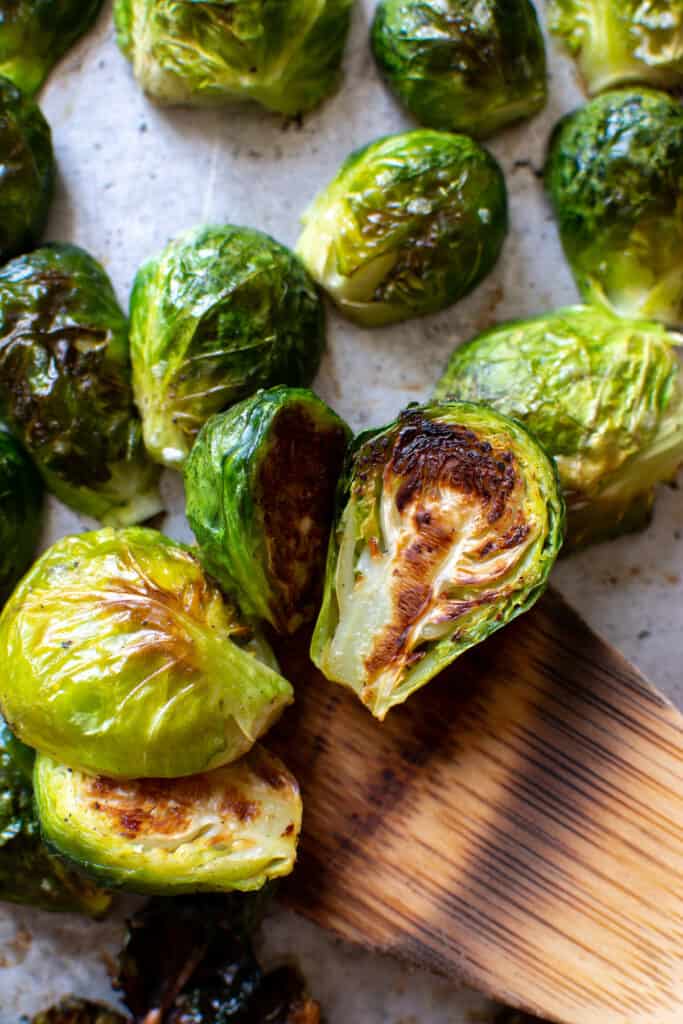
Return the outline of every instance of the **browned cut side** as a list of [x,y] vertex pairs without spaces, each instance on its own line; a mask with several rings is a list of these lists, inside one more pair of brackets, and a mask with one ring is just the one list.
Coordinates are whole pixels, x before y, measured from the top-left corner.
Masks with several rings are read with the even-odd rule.
[[285,674],[297,682],[297,704],[281,725],[275,745],[302,783],[305,812],[301,861],[286,894],[294,908],[348,938],[463,979],[507,1002],[564,1024],[681,1024],[683,1020],[683,735],[681,716],[557,597],[550,593],[527,615],[464,658],[380,726],[352,696],[324,680],[309,664],[303,645],[279,651]]

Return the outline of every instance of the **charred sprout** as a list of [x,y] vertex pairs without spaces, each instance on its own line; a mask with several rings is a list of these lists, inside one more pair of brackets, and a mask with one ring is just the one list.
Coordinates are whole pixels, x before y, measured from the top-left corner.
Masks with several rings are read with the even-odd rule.
[[683,5],[680,0],[549,0],[549,22],[551,30],[561,39],[578,62],[582,75],[591,94],[628,83],[640,83],[665,88],[683,86]]
[[63,862],[49,853],[41,841],[40,830],[33,804],[32,775],[34,752],[17,740],[4,722],[0,718],[0,900],[32,905],[46,910],[80,912],[97,917],[105,913],[110,903],[110,896],[81,874],[66,867]]
[[163,103],[215,106],[238,100],[253,100],[271,110],[292,116],[302,114],[318,105],[337,86],[353,0],[306,0],[269,3],[264,0],[194,0],[190,3],[178,3],[173,0],[115,0],[115,16],[119,45],[130,61],[140,85],[153,98]]
[[555,210],[564,249],[584,301],[609,307],[621,315],[656,319],[673,326],[683,322],[683,105],[662,92],[646,89],[608,92],[562,120],[553,133],[546,168],[546,184]]
[[574,307],[528,320],[500,325],[456,349],[435,392],[436,399],[481,401],[524,423],[556,460],[567,505],[569,547],[576,548],[644,526],[650,519],[656,484],[674,479],[683,458],[683,396],[678,361],[671,344],[683,340],[656,323],[623,320],[595,307]]
[[19,444],[0,423],[0,602],[6,600],[14,586],[29,566],[37,546],[42,524],[43,498],[43,485],[40,477],[29,458]]
[[317,370],[325,342],[324,313],[315,286],[298,259],[288,249],[256,230],[226,226],[197,228],[176,238],[160,255],[143,266],[137,275],[131,300],[131,342],[135,390],[144,425],[145,444],[152,457],[171,468],[181,468],[202,425],[211,417],[261,388],[279,384],[307,386]]
[[544,107],[547,95],[545,46],[537,16],[531,0],[380,0],[373,25],[372,42],[375,57],[391,88],[420,124],[440,130],[461,131],[479,138],[483,138],[514,122],[533,115]]
[[0,77],[0,263],[32,248],[36,245],[45,227],[54,184],[54,160],[50,128],[37,105],[6,78]]
[[268,620],[278,631],[292,633],[318,611],[325,556],[333,514],[335,490],[350,433],[344,422],[311,392],[303,389],[276,388],[259,393],[212,419],[203,428],[187,462],[185,474],[188,519],[199,544],[201,561],[226,591],[231,592],[246,613]]
[[206,575],[191,551],[151,529],[132,528],[118,531],[107,529],[65,538],[50,547],[20,584],[0,616],[0,656],[5,667],[0,682],[0,704],[7,720],[23,741],[72,768],[124,778],[183,776],[208,770],[240,758],[291,701],[291,686],[281,677],[266,641],[243,620]]
[[504,177],[495,160],[474,141],[466,136],[423,130],[383,138],[351,154],[331,183],[317,196],[303,217],[304,228],[296,248],[308,269],[346,316],[364,326],[378,326],[441,310],[471,291],[495,266],[507,229],[507,203]]
[[0,74],[7,77],[29,95],[36,93],[53,67],[75,41],[90,28],[102,6],[102,0],[5,0],[0,6]]
[[30,1024],[130,1024],[129,1019],[122,1014],[102,1004],[88,1000],[72,997],[67,997],[48,1009],[40,1012],[32,1018]]
[[130,374],[127,322],[118,305],[111,283],[100,264],[78,247],[63,244],[45,246],[0,268],[0,411],[35,462],[49,490],[74,509],[113,525],[124,525],[146,519],[162,509],[157,488],[158,470],[145,456],[140,419],[134,405]]
[[554,465],[524,427],[486,406],[456,402],[410,409],[387,428],[362,435],[355,441],[340,491],[338,514],[329,549],[323,603],[312,640],[311,658],[327,677],[352,689],[380,720],[464,652],[529,608],[541,594],[562,542],[564,508]]

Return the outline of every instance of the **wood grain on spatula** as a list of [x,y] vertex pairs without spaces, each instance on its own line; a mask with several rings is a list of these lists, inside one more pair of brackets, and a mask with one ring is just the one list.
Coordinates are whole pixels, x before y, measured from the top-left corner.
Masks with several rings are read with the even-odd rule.
[[301,780],[305,810],[300,863],[284,894],[292,907],[344,937],[466,981],[505,1002],[566,1024],[683,1024],[683,717],[616,652],[600,640],[557,595],[550,593],[531,612],[465,657],[378,724],[352,695],[325,680],[309,663],[303,639],[278,652],[286,675],[296,684],[297,702],[278,729],[276,747]]

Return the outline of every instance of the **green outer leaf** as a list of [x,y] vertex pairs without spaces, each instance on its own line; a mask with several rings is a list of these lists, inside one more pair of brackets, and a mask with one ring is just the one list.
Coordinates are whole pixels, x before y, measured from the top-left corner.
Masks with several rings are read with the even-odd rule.
[[[348,426],[320,399],[309,390],[282,387],[260,392],[212,419],[203,428],[185,466],[186,514],[199,545],[201,562],[227,592],[231,593],[246,614],[265,619],[282,632],[291,632],[315,616],[319,601],[318,579],[323,573],[325,552],[332,519],[332,496],[341,468],[344,449],[351,435]],[[296,555],[286,567],[287,577],[281,579],[279,556]],[[288,471],[296,472],[295,478],[282,476]],[[264,467],[271,472],[264,484]],[[289,514],[299,517],[281,522]],[[278,447],[281,429],[283,450]],[[263,490],[269,482],[273,490]]]
[[99,916],[106,912],[111,901],[110,896],[79,874],[64,867],[58,859],[49,854],[40,839],[39,826],[33,810],[33,792],[31,780],[34,752],[17,740],[4,722],[0,719],[0,900],[32,905],[51,911],[78,911],[94,916]]
[[303,810],[297,782],[279,760],[257,745],[237,762],[191,778],[165,780],[151,779],[117,783],[71,770],[39,753],[34,770],[35,803],[45,844],[107,886],[148,893],[184,893],[204,891],[260,890],[269,880],[289,874],[293,869]]
[[55,170],[50,128],[37,105],[8,80],[0,76],[0,263],[35,246],[44,229],[53,192]]
[[77,39],[91,27],[100,11],[103,0],[4,0],[0,17],[0,74],[8,78],[29,95],[33,95],[39,90],[52,68]]
[[162,509],[157,487],[159,471],[146,457],[142,440],[142,426],[134,405],[130,374],[127,322],[118,305],[111,283],[101,265],[84,251],[73,245],[53,244],[13,260],[0,270],[0,411],[33,458],[49,490],[71,507],[111,525],[125,525],[148,518]]
[[551,139],[545,171],[546,184],[557,218],[564,251],[585,302],[604,305],[623,316],[656,319],[673,326],[683,323],[683,106],[667,95],[647,88],[608,92],[559,121]]
[[656,483],[672,479],[683,460],[683,398],[678,361],[671,346],[683,340],[656,323],[623,320],[594,307],[573,307],[534,318],[501,325],[469,341],[454,352],[434,392],[435,400],[483,401],[523,423],[556,459],[568,509],[568,535],[565,549],[574,549],[642,527],[649,521]]
[[317,371],[325,343],[324,311],[314,284],[295,254],[258,230],[228,226],[203,226],[180,235],[156,258],[146,263],[137,274],[131,298],[131,347],[135,393],[142,414],[146,447],[154,459],[172,468],[181,468],[202,425],[211,417],[261,388],[278,384],[308,386]]
[[289,0],[198,0],[182,4],[171,0],[116,0],[114,11],[118,41],[124,55],[132,61],[135,75],[144,90],[160,102],[201,106],[218,106],[238,100],[253,100],[270,109],[293,117],[315,108],[335,88],[339,80],[341,64],[350,22],[352,0],[320,0],[294,3]]
[[[382,718],[466,651],[531,607],[542,593],[563,540],[565,510],[555,466],[525,427],[485,405],[464,402],[411,407],[389,427],[361,434],[354,442],[339,486],[337,520],[330,539],[323,602],[311,642],[311,658],[328,678],[354,690],[377,718]],[[440,462],[443,440],[431,441],[424,422],[472,432],[463,450],[491,442],[494,452],[512,452],[515,462],[515,476],[524,482],[523,507],[533,538],[509,573],[481,582],[476,578],[467,585],[453,581],[464,556],[462,550],[436,595],[431,576],[421,576],[415,567],[435,552],[443,557],[452,544],[466,539],[467,519],[447,506],[440,475],[437,490],[430,459]],[[397,612],[410,605],[424,579],[432,583],[419,610],[401,633],[395,659],[378,675],[370,670],[368,655],[390,631],[386,608],[390,609],[392,629]],[[395,443],[403,430],[412,432],[407,475],[398,474],[391,468]],[[414,638],[414,628],[432,606],[436,598],[433,639],[422,632]],[[481,477],[490,499],[497,500],[495,471],[497,454],[484,456],[493,461],[493,476]],[[388,559],[388,583],[373,581],[373,571]],[[408,507],[397,541],[387,529],[396,514],[403,517]],[[463,606],[460,610],[442,616],[444,595]],[[488,519],[504,553],[507,549],[496,520]],[[489,553],[476,549],[468,554],[484,565]],[[471,463],[465,457],[464,463],[475,467],[483,449],[478,447]],[[468,490],[455,479],[454,492]],[[452,538],[444,540],[443,530],[453,530]],[[354,670],[336,671],[340,663]],[[400,553],[390,545],[401,543]],[[382,677],[391,676],[389,688]]]
[[683,84],[683,0],[548,0],[548,23],[551,30],[563,42],[578,64],[591,96],[621,85],[640,83],[663,88],[674,88]]
[[25,452],[7,430],[0,423],[0,602],[6,600],[14,586],[30,564],[38,542],[42,525],[43,499],[43,485],[39,475]]
[[468,293],[491,271],[498,258],[507,230],[507,196],[503,174],[494,158],[475,141],[465,136],[427,130],[419,130],[383,138],[350,154],[331,183],[319,193],[302,218],[304,226],[296,249],[310,272],[347,317],[365,326],[378,326],[442,310]]
[[478,138],[483,138],[520,119],[531,117],[545,106],[547,95],[545,44],[535,10],[530,0],[381,0],[376,10],[371,38],[374,55],[389,85],[420,124],[431,128],[464,132]]
[[241,757],[292,700],[292,686],[278,674],[274,657],[262,637],[241,619],[205,574],[191,551],[150,529],[132,528],[118,531],[106,529],[59,540],[37,562],[12,595],[0,619],[0,653],[5,669],[0,684],[0,704],[9,723],[20,739],[69,766],[116,777],[181,776],[213,768]]

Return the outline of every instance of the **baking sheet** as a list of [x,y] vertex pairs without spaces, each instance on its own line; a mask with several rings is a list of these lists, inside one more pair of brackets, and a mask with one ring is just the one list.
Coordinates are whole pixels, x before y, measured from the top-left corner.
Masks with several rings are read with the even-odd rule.
[[[94,31],[67,57],[46,87],[40,101],[53,129],[60,176],[48,237],[77,242],[105,263],[124,305],[137,267],[178,232],[204,220],[252,225],[291,245],[297,238],[299,213],[351,149],[378,136],[412,126],[380,82],[366,41],[375,0],[357,0],[342,90],[299,128],[255,108],[210,112],[161,110],[142,95],[114,43],[109,5]],[[490,146],[505,168],[511,199],[511,232],[498,268],[471,297],[440,315],[382,330],[363,330],[330,315],[329,348],[315,387],[356,429],[391,419],[406,403],[427,396],[454,345],[498,320],[534,314],[577,299],[538,177],[547,136],[558,116],[582,101],[570,62],[550,48],[551,94],[547,110],[533,122],[499,136]],[[659,498],[655,522],[647,533],[602,546],[559,565],[553,580],[598,631],[611,640],[681,706],[683,699],[680,668],[683,618],[683,505],[679,493],[665,488]],[[465,1024],[485,1003],[478,995],[338,942],[290,913],[275,912],[264,928],[263,951],[268,961],[297,956],[332,1024]],[[20,1013],[32,1013],[67,993],[111,999],[106,967],[121,941],[123,913],[99,926],[69,915],[57,916],[0,906],[0,1024],[15,1024]],[[170,514],[164,528],[179,539],[191,539],[182,512],[182,489],[179,478],[167,473],[163,486]],[[91,524],[52,502],[45,543]]]

